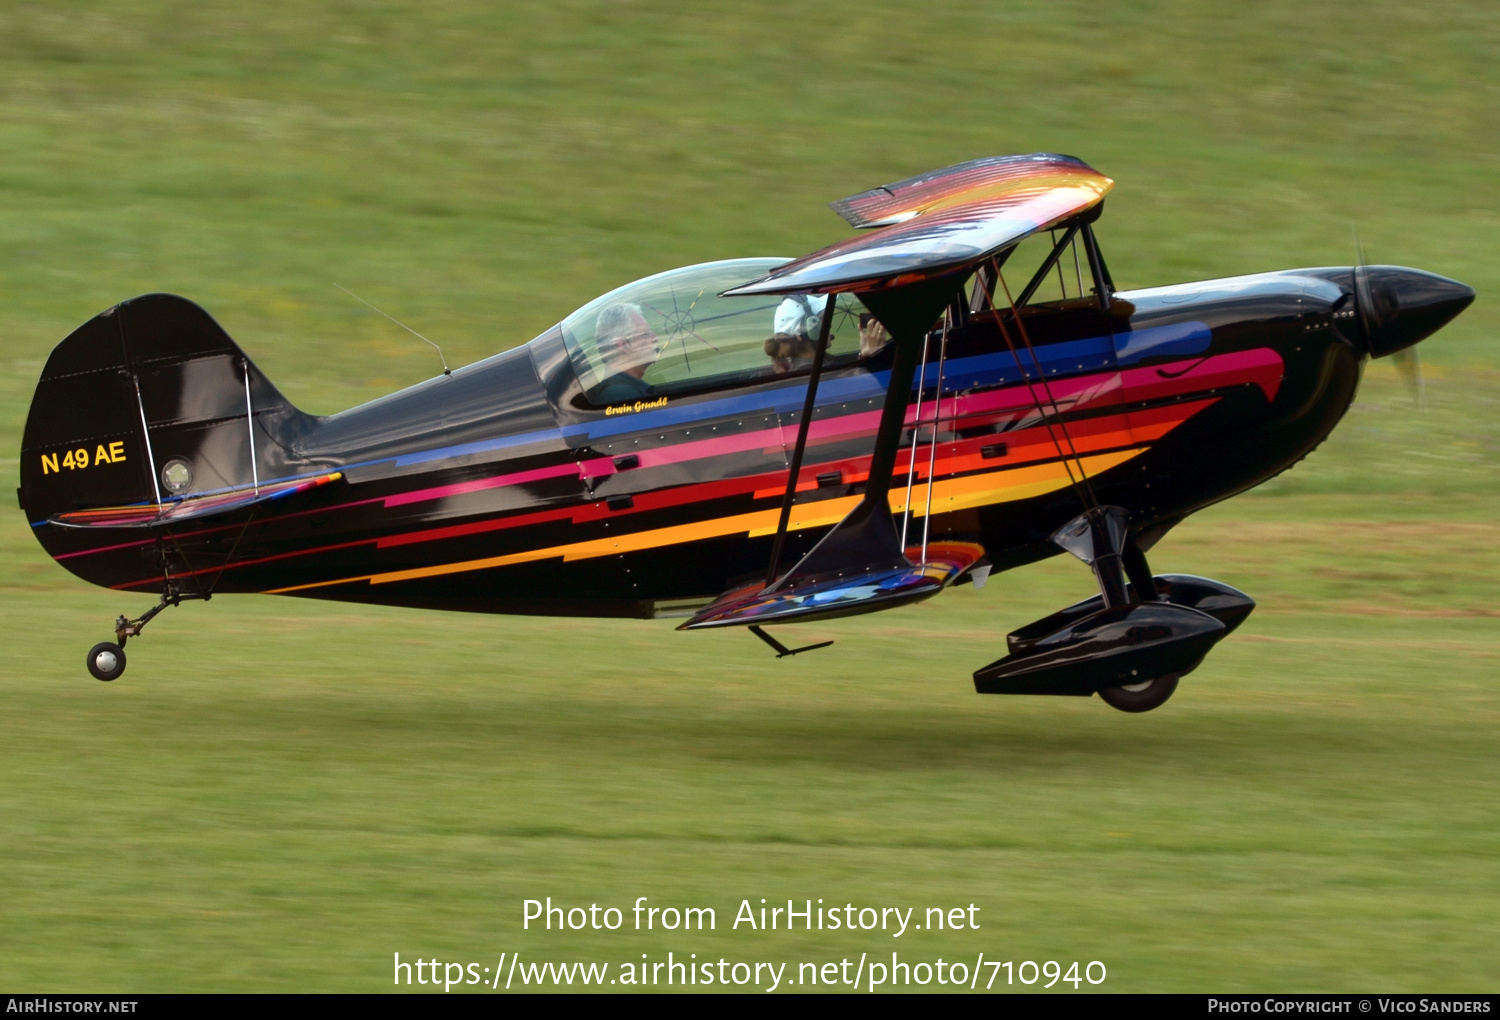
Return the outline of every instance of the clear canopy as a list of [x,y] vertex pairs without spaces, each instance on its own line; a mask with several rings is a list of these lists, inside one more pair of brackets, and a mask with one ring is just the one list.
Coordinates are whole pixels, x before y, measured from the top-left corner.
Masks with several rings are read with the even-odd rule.
[[[720,292],[758,278],[787,259],[761,258],[720,261],[672,270],[622,286],[578,309],[561,323],[563,338],[585,394],[592,403],[603,406],[681,392],[748,383],[809,370],[827,299],[822,295],[719,297]],[[888,338],[854,295],[841,295],[836,303],[827,356],[829,364],[845,363],[875,352]]]

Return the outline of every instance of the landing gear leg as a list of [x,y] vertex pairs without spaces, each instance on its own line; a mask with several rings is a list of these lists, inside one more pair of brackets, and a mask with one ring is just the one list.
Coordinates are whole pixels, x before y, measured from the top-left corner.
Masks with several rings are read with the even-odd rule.
[[1159,597],[1155,580],[1147,562],[1144,552],[1140,549],[1133,536],[1127,535],[1122,553],[1122,564],[1133,590],[1133,601],[1157,601]]
[[[1135,603],[1158,601],[1158,590],[1144,554],[1128,531],[1128,514],[1119,507],[1101,507],[1082,515],[1056,533],[1052,540],[1094,568],[1106,607]],[[1150,711],[1164,704],[1176,691],[1181,673],[1172,673],[1099,690],[1100,697],[1107,704],[1122,711],[1134,713]]]
[[129,638],[140,635],[145,626],[162,611],[183,601],[201,600],[206,601],[211,597],[211,593],[184,593],[170,588],[162,594],[158,604],[137,619],[131,620],[122,614],[117,618],[115,627],[116,643],[102,642],[93,647],[87,655],[86,665],[90,674],[100,681],[110,682],[123,674],[126,664],[124,648]]

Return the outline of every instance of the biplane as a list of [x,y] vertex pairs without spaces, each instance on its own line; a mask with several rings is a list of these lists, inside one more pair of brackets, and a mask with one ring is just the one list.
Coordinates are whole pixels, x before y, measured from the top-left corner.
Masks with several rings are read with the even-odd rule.
[[205,310],[180,297],[155,293],[127,300],[86,321],[51,352],[34,396],[23,439],[20,503],[45,551],[82,579],[120,591],[158,593],[158,604],[88,652],[87,667],[101,681],[123,673],[125,643],[166,607],[223,593],[258,593],[486,613],[683,619],[681,631],[744,626],[782,655],[798,654],[765,628],[896,608],[1066,550],[1092,569],[1099,594],[1008,635],[1006,654],[973,674],[979,693],[1092,696],[1128,712],[1155,709],[1255,605],[1229,584],[1191,575],[1153,575],[1146,554],[1186,516],[1278,475],[1314,449],[1350,407],[1365,359],[1403,352],[1453,319],[1475,296],[1463,283],[1394,265],[1309,268],[1118,292],[1094,228],[1114,182],[1074,157],[1041,153],[976,159],[832,202],[857,235],[800,258],[746,258],[689,266],[629,283],[590,302],[529,343],[338,414],[317,417],[294,408]]

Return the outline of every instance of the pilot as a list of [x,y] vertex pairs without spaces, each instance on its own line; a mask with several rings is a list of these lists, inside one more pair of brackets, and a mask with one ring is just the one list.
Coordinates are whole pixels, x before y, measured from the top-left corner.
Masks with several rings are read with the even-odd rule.
[[773,321],[773,335],[764,342],[764,351],[771,359],[775,374],[785,374],[811,365],[816,349],[816,338],[820,330],[822,309],[815,306],[815,298],[804,295],[793,295],[783,300],[777,309]]
[[651,387],[642,378],[655,360],[659,349],[659,339],[650,327],[637,304],[620,302],[609,306],[600,312],[596,321],[596,349],[604,364],[606,378],[593,397],[604,404],[638,400],[651,394]]

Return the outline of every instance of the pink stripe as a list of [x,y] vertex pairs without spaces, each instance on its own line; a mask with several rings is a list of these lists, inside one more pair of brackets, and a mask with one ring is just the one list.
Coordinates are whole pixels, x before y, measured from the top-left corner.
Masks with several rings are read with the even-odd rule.
[[465,482],[413,491],[386,498],[384,505],[388,508],[428,500],[556,477],[576,476],[581,473],[579,462],[570,462],[556,465]]
[[148,539],[139,541],[129,542],[83,550],[54,556],[55,560],[60,561],[76,557],[120,549],[151,544],[155,539]]
[[[1220,355],[1198,362],[1180,362],[1169,365],[1132,369],[1121,372],[1129,400],[1140,400],[1223,386],[1236,385],[1252,382],[1261,387],[1268,400],[1273,400],[1284,377],[1284,364],[1280,354],[1269,348],[1258,348],[1252,350]],[[1192,367],[1181,375],[1173,375],[1184,363]]]

